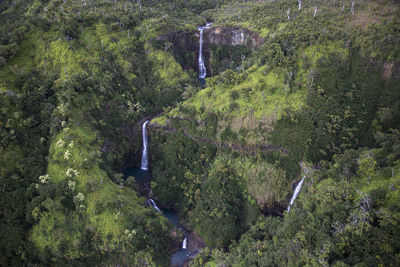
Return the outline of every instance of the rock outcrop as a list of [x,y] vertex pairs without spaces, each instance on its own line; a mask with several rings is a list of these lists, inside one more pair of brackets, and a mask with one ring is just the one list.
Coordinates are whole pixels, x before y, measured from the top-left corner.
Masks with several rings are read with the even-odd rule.
[[238,45],[245,46],[248,48],[256,48],[263,44],[263,38],[257,34],[247,29],[239,27],[233,27],[227,26],[225,27],[213,27],[204,31],[204,42],[210,44],[214,44],[218,46],[224,45],[233,46]]
[[[210,45],[214,45],[218,47],[223,46],[243,46],[249,49],[255,49],[262,45],[264,40],[256,33],[245,28],[229,26],[216,26],[208,29],[204,30],[203,53],[207,70],[210,70],[211,54],[212,56]],[[183,31],[178,31],[176,32],[172,32],[166,35],[160,36],[154,40],[155,46],[161,49],[165,49],[169,47],[178,63],[186,70],[193,69],[196,73],[198,70],[199,34],[199,32]],[[169,45],[164,44],[169,42]]]

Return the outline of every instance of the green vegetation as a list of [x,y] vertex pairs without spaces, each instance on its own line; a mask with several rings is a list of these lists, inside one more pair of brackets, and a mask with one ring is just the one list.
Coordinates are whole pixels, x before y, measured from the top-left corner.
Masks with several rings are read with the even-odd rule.
[[[290,212],[285,214],[284,218],[274,217],[260,217],[258,222],[245,234],[241,237],[239,242],[231,245],[228,253],[218,250],[196,259],[194,266],[203,265],[208,262],[207,266],[219,265],[236,266],[248,265],[252,266],[293,265],[297,266],[310,265],[330,265],[334,266],[375,265],[395,266],[399,264],[398,222],[400,213],[398,188],[400,168],[398,150],[394,150],[399,145],[398,133],[388,134],[382,139],[384,146],[374,149],[346,150],[344,154],[336,154],[332,163],[327,163],[319,170],[314,171],[307,176],[302,192]],[[397,158],[397,163],[392,162],[392,158]]]
[[[146,199],[138,194],[132,181],[122,180],[120,171],[140,156],[141,132],[139,121],[152,116],[149,133],[152,176],[151,193],[162,206],[175,209],[189,228],[194,230],[209,246],[190,265],[197,266],[285,266],[324,265],[341,266],[400,265],[399,225],[400,221],[400,92],[399,73],[400,51],[400,5],[392,0],[355,2],[353,15],[351,9],[352,1],[305,1],[299,12],[298,1],[230,1],[226,0],[152,1],[5,0],[0,3],[0,211],[0,265],[9,266],[31,265],[90,265],[167,266],[176,236],[167,220],[146,205]],[[204,46],[209,75],[204,89],[197,79],[197,27],[208,21],[219,27],[243,27],[264,38],[260,47],[208,44]],[[289,213],[285,211],[295,184],[307,169],[305,182]]]
[[239,230],[239,218],[243,203],[243,196],[239,190],[239,186],[233,178],[236,175],[222,162],[216,161],[215,165],[202,186],[202,190],[191,217],[197,231],[205,240],[211,246],[217,246],[222,247],[227,246],[231,240],[236,238]]
[[[256,31],[264,37],[264,44],[241,63],[240,67],[232,68],[207,79],[207,87],[152,122],[156,126],[169,127],[181,133],[179,148],[172,146],[162,138],[155,138],[152,145],[163,150],[155,159],[155,168],[176,151],[184,151],[185,158],[190,159],[193,149],[188,143],[213,145],[216,149],[216,157],[208,159],[199,175],[201,180],[192,182],[187,178],[168,185],[178,188],[173,193],[183,216],[191,218],[190,224],[209,244],[221,248],[195,259],[194,265],[259,266],[284,265],[353,265],[357,263],[396,265],[399,248],[397,241],[383,241],[399,226],[395,218],[390,224],[381,220],[379,214],[389,207],[387,202],[372,198],[379,190],[380,198],[396,199],[398,156],[394,142],[399,128],[399,94],[398,77],[393,72],[400,55],[397,46],[400,37],[395,33],[399,22],[386,21],[385,17],[399,17],[398,6],[391,2],[386,3],[390,8],[378,9],[375,2],[368,2],[353,16],[341,10],[341,5],[330,6],[319,1],[317,17],[313,17],[314,8],[305,4],[301,12],[295,12],[289,22],[286,16],[286,9],[297,10],[293,0],[292,4],[275,2],[266,4],[245,3],[208,11],[203,14],[212,17],[216,24],[243,25]],[[293,183],[299,176],[298,164],[302,159],[309,162],[308,166],[322,166],[319,171],[311,171],[291,213],[281,213],[287,205]],[[237,218],[229,212],[241,205],[257,207],[266,214],[281,214],[283,218],[258,217],[258,223],[253,224],[258,215],[241,208]],[[169,164],[153,175],[157,182],[177,173],[182,167]],[[225,188],[211,180],[222,167],[229,171],[228,179],[219,179],[227,182]],[[374,210],[368,210],[368,216],[359,212],[363,197],[371,200]],[[232,190],[229,195],[237,195],[236,202],[224,197],[230,180],[241,193]],[[253,225],[238,241],[231,244],[226,254],[227,239],[235,240],[249,225]],[[199,164],[197,158],[184,164],[184,168],[190,169]],[[199,189],[185,197],[186,189],[191,185]],[[386,32],[388,44],[380,42],[382,30]],[[192,206],[185,204],[186,199],[194,197],[196,203]],[[389,213],[395,217],[398,210],[396,203]],[[359,20],[371,21],[371,25],[361,25]],[[336,227],[344,229],[341,235],[334,232]],[[363,216],[363,226],[358,226],[359,220],[357,216]],[[217,221],[225,211],[224,223]],[[215,195],[209,184],[221,193]],[[168,128],[168,139],[175,138]],[[381,161],[386,157],[391,159],[389,164]],[[339,164],[343,164],[340,171],[334,172]],[[352,3],[344,3],[349,10]],[[373,242],[380,237],[380,245]],[[361,249],[365,243],[369,249]],[[215,52],[213,60],[220,55]],[[373,182],[373,177],[382,182]],[[178,200],[180,193],[184,200]]]
[[124,165],[128,155],[139,152],[139,131],[133,130],[135,122],[147,115],[159,113],[162,108],[178,100],[185,85],[192,83],[189,77],[169,54],[153,49],[145,40],[139,26],[142,13],[137,6],[130,6],[131,13],[126,12],[126,3],[113,4],[106,2],[97,3],[74,1],[19,2],[3,1],[1,5],[1,49],[0,53],[1,123],[1,214],[2,254],[0,264],[5,266],[35,263],[46,265],[74,265],[127,264],[141,266],[145,262],[151,265],[166,265],[169,261],[170,226],[164,218],[145,206],[145,199],[138,196],[134,190],[118,182],[117,169]]

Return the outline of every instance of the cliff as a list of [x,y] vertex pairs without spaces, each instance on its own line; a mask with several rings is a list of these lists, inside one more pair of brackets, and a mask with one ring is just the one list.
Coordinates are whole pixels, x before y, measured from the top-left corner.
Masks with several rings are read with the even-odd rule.
[[[238,58],[240,62],[244,55],[248,55],[250,50],[260,47],[264,41],[258,34],[248,29],[240,27],[224,26],[218,26],[204,30],[203,53],[207,70],[207,76],[215,75],[229,67],[228,64]],[[153,40],[153,44],[158,48],[171,49],[175,58],[181,65],[184,70],[193,69],[196,73],[198,69],[199,32],[184,30],[180,31],[171,32],[166,35],[159,36]],[[222,49],[223,46],[224,53],[218,53],[217,49]],[[243,49],[235,49],[234,46],[241,46]],[[218,62],[218,66],[214,66],[216,62]],[[226,63],[221,66],[221,62]]]
[[212,27],[211,29],[205,30],[204,35],[205,39],[205,43],[210,44],[214,44],[218,46],[224,45],[233,46],[239,45],[244,46],[248,48],[257,48],[262,45],[264,41],[262,37],[248,29],[240,27],[222,26]]

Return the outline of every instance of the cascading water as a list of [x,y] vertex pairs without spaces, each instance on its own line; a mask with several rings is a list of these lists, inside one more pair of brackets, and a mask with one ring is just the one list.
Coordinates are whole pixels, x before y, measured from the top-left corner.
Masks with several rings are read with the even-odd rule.
[[146,127],[149,122],[148,119],[142,126],[143,147],[142,150],[141,168],[143,170],[148,170],[148,158],[147,145],[148,143],[147,138],[147,134]]
[[182,243],[182,249],[187,249],[187,237],[185,237]]
[[199,56],[198,60],[199,70],[199,76],[198,74],[199,79],[205,79],[206,75],[206,69],[202,52],[203,40],[203,32],[205,29],[209,29],[211,25],[211,23],[208,23],[204,26],[198,27],[199,33],[200,33],[199,50]]
[[199,76],[197,76],[201,79],[204,79],[206,75],[206,70],[204,62],[204,59],[202,53],[202,49],[203,35],[204,27],[200,27],[199,29],[200,33],[200,37],[199,52],[199,57],[198,61],[199,69]]
[[[147,204],[158,212],[165,216],[176,228],[183,232],[184,236],[180,249],[172,254],[170,261],[172,266],[183,266],[185,261],[189,258],[192,258],[201,251],[197,250],[191,251],[188,249],[189,237],[189,232],[183,227],[180,224],[178,215],[176,211],[165,209],[160,209],[152,198],[147,199]],[[147,131],[146,127],[150,121],[146,120],[142,125],[142,132],[143,144],[142,153],[141,164],[140,168],[128,168],[124,173],[125,178],[131,176],[135,177],[136,182],[139,188],[142,188],[141,193],[148,195],[151,189],[150,186],[150,180],[151,178],[149,170],[148,161],[148,144]],[[204,27],[208,27],[211,25],[208,24]]]
[[304,182],[304,180],[307,174],[307,171],[306,174],[303,176],[301,180],[297,185],[293,194],[292,198],[290,200],[289,204],[287,208],[287,212],[291,211],[290,210],[290,207],[293,205],[294,201],[297,197]]
[[159,213],[161,211],[156,204],[153,199],[151,199],[151,198],[147,200],[148,204],[158,211]]

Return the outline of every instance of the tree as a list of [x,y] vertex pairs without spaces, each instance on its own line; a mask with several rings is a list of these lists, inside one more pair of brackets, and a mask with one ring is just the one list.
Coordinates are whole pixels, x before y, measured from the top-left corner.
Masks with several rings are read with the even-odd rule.
[[217,161],[212,171],[203,185],[200,197],[197,201],[194,211],[190,218],[190,222],[194,225],[195,230],[201,235],[210,246],[227,247],[231,241],[236,238],[239,230],[238,226],[240,220],[238,216],[243,204],[242,196],[237,182],[235,173],[224,163]]

